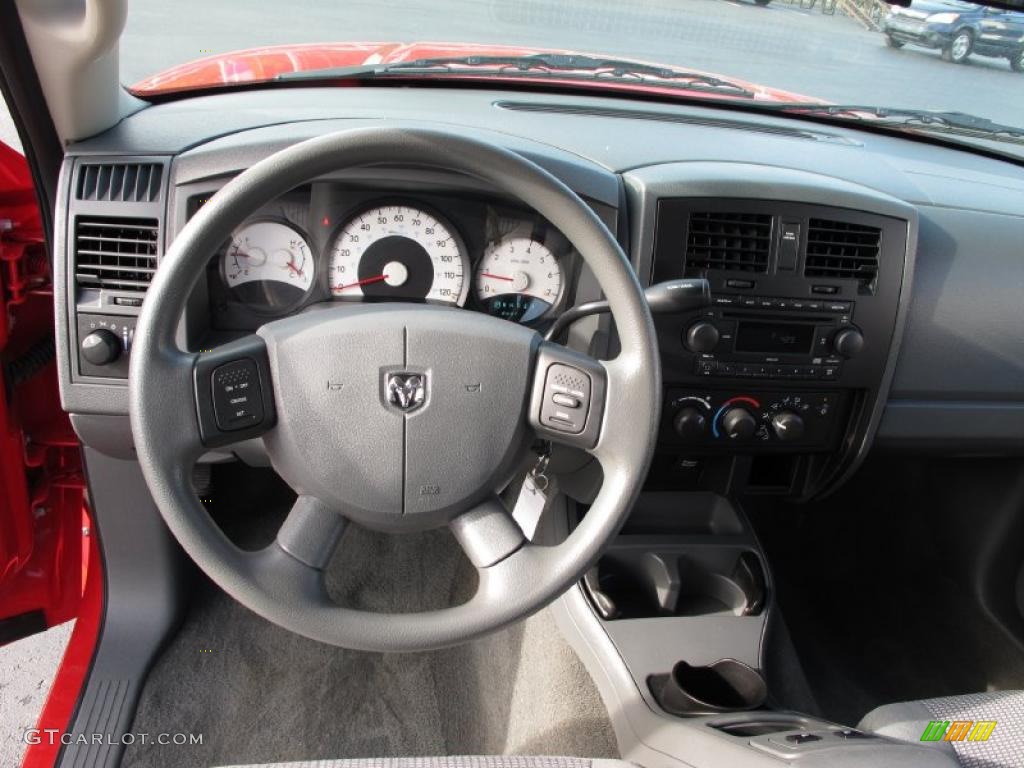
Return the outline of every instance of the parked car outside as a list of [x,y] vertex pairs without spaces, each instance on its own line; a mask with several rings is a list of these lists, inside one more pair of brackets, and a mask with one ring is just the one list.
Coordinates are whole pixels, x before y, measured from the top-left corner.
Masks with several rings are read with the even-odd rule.
[[965,63],[971,55],[1008,59],[1013,71],[1024,72],[1024,13],[1009,11],[956,0],[915,0],[909,8],[894,6],[882,25],[889,47],[902,48],[906,43],[941,50],[943,59],[955,63]]

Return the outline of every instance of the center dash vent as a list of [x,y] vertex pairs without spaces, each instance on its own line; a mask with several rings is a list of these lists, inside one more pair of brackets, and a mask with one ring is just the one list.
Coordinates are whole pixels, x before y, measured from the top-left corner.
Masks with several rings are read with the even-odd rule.
[[686,254],[686,273],[691,275],[709,270],[721,270],[765,273],[768,269],[771,245],[772,216],[767,214],[706,212],[690,212]]
[[107,164],[84,164],[79,170],[76,196],[78,200],[110,202],[156,202],[160,196],[163,165],[156,163],[109,163]]
[[157,265],[158,221],[154,219],[119,217],[77,217],[75,229],[75,275],[78,286],[82,288],[99,288],[145,292],[155,273]]
[[872,291],[878,272],[881,241],[881,230],[877,227],[812,218],[809,223],[807,248],[804,275],[810,277],[845,279],[857,279],[863,291]]

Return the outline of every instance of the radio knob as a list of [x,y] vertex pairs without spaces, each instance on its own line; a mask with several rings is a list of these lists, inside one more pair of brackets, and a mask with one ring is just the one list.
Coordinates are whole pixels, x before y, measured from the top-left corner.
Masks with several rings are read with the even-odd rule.
[[695,407],[683,407],[676,415],[673,422],[675,430],[684,440],[695,440],[699,439],[705,435],[707,426],[707,420],[705,414],[699,409]]
[[845,358],[849,359],[857,356],[863,349],[865,341],[863,335],[857,328],[851,327],[840,329],[833,338],[833,347],[836,353]]
[[83,338],[80,345],[82,357],[93,366],[103,366],[112,363],[118,359],[122,350],[121,342],[117,335],[107,329],[96,329]]
[[720,335],[718,330],[711,322],[705,321],[698,321],[689,327],[685,335],[685,344],[688,349],[695,353],[708,353],[714,350],[718,343]]
[[722,414],[721,419],[722,432],[731,440],[747,440],[753,436],[757,428],[757,420],[749,411],[741,407],[731,407]]
[[783,442],[789,442],[798,440],[804,434],[804,421],[801,416],[794,412],[788,411],[780,411],[772,416],[770,421],[771,427],[776,437]]

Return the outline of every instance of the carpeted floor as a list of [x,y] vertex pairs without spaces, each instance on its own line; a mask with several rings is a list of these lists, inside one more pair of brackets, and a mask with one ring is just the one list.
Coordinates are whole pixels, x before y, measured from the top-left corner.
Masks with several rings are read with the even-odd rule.
[[[315,643],[276,627],[237,604],[209,582],[202,579],[188,618],[149,676],[133,728],[134,733],[202,733],[202,744],[185,746],[135,745],[128,747],[123,765],[177,768],[306,759],[457,754],[553,754],[617,758],[614,734],[594,684],[546,611],[484,640],[438,652],[392,655],[346,651]],[[339,603],[377,610],[418,610],[454,603],[471,591],[473,571],[447,532],[410,536],[383,536],[352,528],[329,571],[328,584]],[[255,542],[266,538],[250,517],[247,535]],[[242,520],[228,514],[227,531]]]

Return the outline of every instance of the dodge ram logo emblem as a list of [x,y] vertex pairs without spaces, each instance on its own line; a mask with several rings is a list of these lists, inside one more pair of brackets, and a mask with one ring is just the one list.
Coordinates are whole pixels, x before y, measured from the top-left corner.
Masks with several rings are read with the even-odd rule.
[[414,373],[388,373],[386,379],[386,390],[388,402],[406,412],[414,410],[422,405],[425,399],[426,391],[426,375]]

